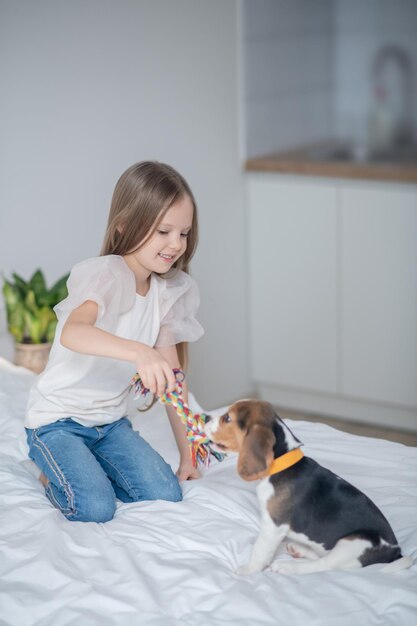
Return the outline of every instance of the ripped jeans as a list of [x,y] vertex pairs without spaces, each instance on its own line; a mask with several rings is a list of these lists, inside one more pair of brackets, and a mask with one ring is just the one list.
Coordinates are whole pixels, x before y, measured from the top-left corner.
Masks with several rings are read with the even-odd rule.
[[116,497],[123,502],[131,502],[160,499],[176,502],[182,499],[181,487],[171,468],[155,450],[133,429],[129,420],[125,417],[117,421],[103,426],[86,427],[69,418],[34,429],[26,429],[29,448],[29,456],[50,481],[45,491],[52,504],[70,521],[82,521],[105,522],[113,518],[116,508]]

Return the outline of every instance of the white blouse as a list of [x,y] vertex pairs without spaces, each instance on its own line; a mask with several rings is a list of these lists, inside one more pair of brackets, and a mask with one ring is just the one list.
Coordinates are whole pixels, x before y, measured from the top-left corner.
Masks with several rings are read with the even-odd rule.
[[195,315],[199,305],[199,295],[197,285],[188,274],[179,271],[171,278],[162,278],[155,274],[151,275],[150,287],[146,296],[137,295],[135,276],[121,256],[107,255],[86,260],[74,266],[68,280],[68,297],[55,307],[58,323],[47,367],[37,379],[30,392],[25,423],[26,428],[36,428],[69,417],[86,426],[94,426],[110,423],[126,415],[130,382],[135,372],[135,364],[107,357],[93,356],[69,350],[61,344],[60,338],[63,327],[70,313],[88,299],[96,302],[99,308],[96,326],[119,337],[137,341],[153,347],[174,345],[184,341],[196,341],[204,332]]

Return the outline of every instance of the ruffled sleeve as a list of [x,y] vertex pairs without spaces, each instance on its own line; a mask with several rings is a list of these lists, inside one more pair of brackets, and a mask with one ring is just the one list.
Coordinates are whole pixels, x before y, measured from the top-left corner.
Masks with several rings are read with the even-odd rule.
[[96,325],[104,330],[110,331],[116,326],[119,315],[131,309],[135,301],[135,279],[133,274],[120,256],[114,255],[110,255],[88,259],[74,266],[67,282],[68,297],[56,305],[54,310],[59,320],[66,317],[76,308],[88,300],[98,303],[99,309]]
[[159,299],[161,320],[160,325],[160,331],[155,345],[159,347],[164,347],[177,344],[183,342],[197,341],[205,332],[195,316],[200,303],[199,292],[198,288],[194,280],[187,274],[183,272],[178,272],[174,277],[165,279],[158,277],[160,289]]

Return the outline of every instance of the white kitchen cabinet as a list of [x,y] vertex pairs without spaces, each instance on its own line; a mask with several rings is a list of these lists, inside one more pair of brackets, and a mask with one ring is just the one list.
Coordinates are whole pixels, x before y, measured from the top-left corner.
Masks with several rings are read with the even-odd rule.
[[251,361],[252,377],[260,396],[285,408],[329,415],[417,430],[417,186],[251,172],[248,176],[249,283]]
[[352,187],[345,185],[340,190],[341,224],[341,248],[342,252],[341,275],[342,382],[344,394],[385,402],[417,407],[417,192],[409,189],[387,189],[385,185],[368,189],[364,186]]
[[252,370],[254,379],[291,386],[337,392],[337,318],[336,303],[337,279],[336,238],[336,189],[328,186],[301,181],[297,184],[280,180],[280,176],[258,175],[250,178],[249,189],[250,218],[249,222],[250,260],[250,279]]

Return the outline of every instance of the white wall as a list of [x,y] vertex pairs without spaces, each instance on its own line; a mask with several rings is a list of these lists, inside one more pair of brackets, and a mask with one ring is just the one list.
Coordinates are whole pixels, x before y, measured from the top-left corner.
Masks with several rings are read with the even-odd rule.
[[[0,118],[1,151],[0,158],[0,269],[8,276],[13,269],[27,278],[37,267],[43,268],[50,283],[66,272],[76,262],[99,253],[113,188],[120,174],[131,164],[142,159],[155,159],[172,164],[189,180],[200,208],[201,242],[192,269],[201,289],[202,302],[200,318],[207,335],[191,349],[191,385],[198,399],[209,409],[249,393],[244,232],[244,175],[239,162],[238,95],[238,26],[239,0],[142,0],[18,0],[3,0],[0,4],[0,82],[3,95]],[[3,321],[0,355],[10,349]]]
[[333,127],[333,0],[244,0],[244,39],[246,74],[245,104],[247,113],[247,156],[253,157],[303,145],[331,137]]

